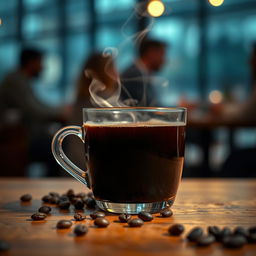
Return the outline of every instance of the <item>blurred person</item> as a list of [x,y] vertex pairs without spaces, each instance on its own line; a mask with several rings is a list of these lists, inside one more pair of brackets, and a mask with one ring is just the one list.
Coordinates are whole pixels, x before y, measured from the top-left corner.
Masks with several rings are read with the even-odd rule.
[[48,175],[57,175],[56,170],[57,170],[56,165],[52,159],[50,143],[52,135],[49,134],[49,122],[59,120],[64,120],[67,108],[51,107],[41,102],[34,93],[32,86],[33,80],[34,79],[38,78],[43,68],[42,64],[43,56],[42,52],[33,48],[22,49],[20,54],[19,65],[17,69],[7,74],[1,83],[0,88],[0,122],[7,125],[14,115],[25,127],[28,141],[28,152],[29,162],[41,162],[45,163],[47,167]]
[[[73,109],[70,121],[70,125],[76,125],[81,126],[83,122],[82,108],[102,107],[96,104],[93,100],[89,92],[89,88],[93,80],[104,85],[105,86],[104,90],[98,92],[97,95],[99,95],[101,99],[107,99],[116,92],[117,86],[117,70],[114,62],[111,56],[105,56],[101,53],[92,53],[85,62],[81,70],[78,78],[76,82],[76,88],[77,92],[73,106]],[[69,137],[66,139],[68,144],[67,147],[68,155],[72,161],[76,164],[81,168],[84,169],[85,165],[84,156],[84,148],[82,144],[77,138],[73,137]]]
[[154,72],[159,72],[165,62],[166,49],[166,45],[164,42],[152,39],[144,39],[140,44],[138,48],[138,58],[122,73],[121,77],[122,87],[122,91],[121,98],[125,104],[133,106],[151,106],[156,104],[153,91],[151,77]]

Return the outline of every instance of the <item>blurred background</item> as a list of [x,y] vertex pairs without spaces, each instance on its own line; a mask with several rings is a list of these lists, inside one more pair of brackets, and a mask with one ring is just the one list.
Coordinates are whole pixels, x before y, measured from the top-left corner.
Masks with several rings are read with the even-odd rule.
[[[191,112],[191,124],[188,128],[184,177],[256,177],[255,158],[256,130],[254,121],[225,123],[214,120],[201,124],[202,117],[210,112],[214,113],[223,103],[230,102],[239,104],[248,101],[256,84],[254,79],[250,61],[256,44],[256,0],[165,0],[161,2],[165,8],[164,12],[154,19],[147,36],[164,41],[167,45],[166,62],[157,75],[169,81],[158,87],[154,94],[159,106],[186,106]],[[101,52],[107,47],[119,47],[129,36],[148,27],[151,21],[150,14],[139,18],[132,14],[136,5],[143,2],[148,5],[151,1],[120,0],[9,0],[0,2],[0,81],[4,81],[6,75],[19,65],[20,52],[25,46],[40,49],[43,53],[43,70],[39,78],[33,81],[33,94],[48,107],[57,108],[64,105],[68,106],[66,112],[74,104],[77,88],[77,80],[86,60],[93,51]],[[47,163],[51,157],[50,142],[42,146],[39,154],[29,148],[26,128],[16,112],[9,112],[7,120],[0,125],[0,150],[1,166],[0,175],[7,176],[14,175],[34,177],[64,175],[54,163]],[[122,72],[136,57],[136,50],[133,43],[125,43],[116,62],[118,72]],[[61,115],[57,118],[53,118],[47,123],[48,134],[52,136],[57,129],[69,123],[71,119],[66,120],[65,115]],[[242,168],[232,172],[232,163]],[[120,31],[126,22],[125,30],[126,36]],[[36,156],[46,154],[42,160]]]

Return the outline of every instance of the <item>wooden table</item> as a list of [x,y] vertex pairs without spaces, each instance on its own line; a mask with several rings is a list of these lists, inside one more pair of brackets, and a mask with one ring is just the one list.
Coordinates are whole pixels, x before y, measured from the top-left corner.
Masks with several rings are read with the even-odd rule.
[[[111,223],[109,227],[105,229],[94,228],[89,216],[83,222],[90,227],[87,235],[82,237],[75,237],[72,233],[74,225],[69,229],[60,231],[55,228],[57,221],[61,219],[73,219],[73,209],[68,212],[60,212],[57,208],[53,208],[52,214],[44,221],[35,222],[30,219],[31,214],[35,212],[41,204],[41,197],[51,191],[62,193],[71,188],[78,192],[86,190],[81,184],[72,179],[57,178],[59,179],[41,179],[37,180],[21,179],[0,179],[0,238],[9,241],[11,248],[8,252],[0,253],[0,255],[16,256],[20,255],[24,256],[58,255],[63,256],[68,255],[85,256],[112,255],[124,256],[149,255],[180,255],[184,256],[205,255],[209,256],[234,255],[256,256],[256,244],[245,245],[242,249],[234,250],[222,248],[220,244],[216,243],[207,248],[198,248],[185,240],[185,235],[192,227],[200,226],[205,228],[209,225],[228,226],[233,228],[238,225],[246,227],[256,225],[256,180],[184,179],[181,183],[176,202],[173,207],[174,215],[170,218],[160,218],[156,216],[152,222],[146,223],[140,228],[130,228],[125,224],[116,222],[117,216],[107,216]],[[174,238],[167,235],[167,228],[174,223],[181,223],[185,225],[186,231],[181,237]],[[18,197],[25,193],[33,194],[33,200],[31,204],[21,204]],[[87,217],[89,212],[86,210]]]

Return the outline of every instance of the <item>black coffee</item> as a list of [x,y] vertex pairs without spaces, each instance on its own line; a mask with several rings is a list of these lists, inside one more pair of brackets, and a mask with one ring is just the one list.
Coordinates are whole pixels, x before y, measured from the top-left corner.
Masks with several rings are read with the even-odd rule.
[[85,144],[85,149],[88,166],[91,185],[95,198],[99,200],[109,201],[119,203],[126,203],[159,202],[167,200],[174,199],[178,187],[182,172],[184,156],[184,146],[185,128],[184,124],[179,126],[160,124],[139,124],[141,125],[131,124],[116,126],[112,124],[90,125],[84,124]]

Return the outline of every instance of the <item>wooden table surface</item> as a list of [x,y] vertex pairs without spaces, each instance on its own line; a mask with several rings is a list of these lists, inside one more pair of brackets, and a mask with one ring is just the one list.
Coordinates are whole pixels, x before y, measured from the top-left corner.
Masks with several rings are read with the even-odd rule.
[[[173,207],[174,215],[170,218],[159,218],[156,213],[153,221],[145,224],[140,228],[130,228],[125,224],[115,222],[118,218],[113,215],[107,217],[111,223],[107,229],[93,228],[93,223],[88,216],[89,211],[85,210],[87,217],[83,223],[89,226],[89,231],[87,235],[82,237],[76,237],[71,233],[76,223],[68,230],[58,230],[54,227],[59,219],[72,219],[74,211],[72,207],[69,212],[60,212],[57,208],[53,208],[51,216],[47,217],[46,221],[32,222],[30,217],[41,205],[41,197],[51,191],[63,193],[72,188],[77,192],[85,191],[85,187],[73,179],[41,179],[37,180],[21,179],[1,179],[0,181],[0,239],[6,239],[12,247],[8,252],[0,253],[0,255],[16,256],[20,255],[24,256],[57,255],[63,256],[68,255],[87,255],[94,256],[105,255],[131,256],[158,255],[186,256],[203,255],[211,256],[234,255],[256,256],[256,244],[245,245],[242,249],[235,250],[222,248],[220,244],[216,243],[207,248],[198,248],[193,244],[187,242],[185,238],[186,233],[193,227],[198,226],[205,228],[209,225],[227,226],[231,227],[240,226],[248,227],[256,224],[256,180],[183,179],[179,188],[178,195]],[[167,235],[167,228],[174,223],[181,223],[185,225],[186,231],[181,237],[175,238]],[[25,193],[31,193],[33,197],[31,204],[21,204],[18,197]]]

